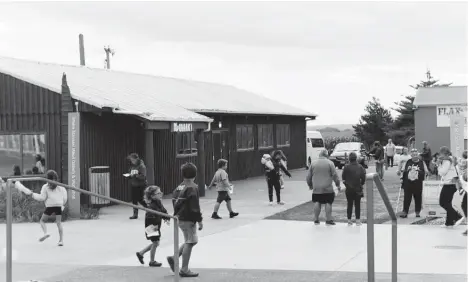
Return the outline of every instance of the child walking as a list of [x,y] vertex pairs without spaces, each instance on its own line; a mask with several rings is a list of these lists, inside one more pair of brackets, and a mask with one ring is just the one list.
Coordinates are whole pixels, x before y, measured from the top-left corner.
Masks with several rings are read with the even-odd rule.
[[[147,240],[153,242],[139,252],[136,253],[137,258],[141,264],[144,264],[144,254],[150,251],[150,258],[149,267],[160,267],[162,263],[155,261],[155,256],[156,250],[159,245],[161,235],[160,231],[161,231],[162,216],[153,213],[146,212],[145,219],[145,233]],[[149,209],[163,213],[167,214],[167,210],[164,207],[161,201],[163,194],[159,186],[150,186],[145,189],[144,194],[144,200],[147,205]],[[164,218],[165,223],[169,223],[169,218]]]
[[198,243],[197,226],[197,222],[199,232],[203,229],[202,215],[200,207],[198,186],[194,181],[197,174],[197,169],[195,165],[191,163],[186,163],[181,168],[182,175],[184,179],[183,183],[176,188],[173,193],[174,215],[179,218],[179,227],[183,234],[184,238],[184,243],[179,248],[179,252],[178,257],[169,256],[167,259],[169,266],[174,273],[174,266],[175,260],[182,256],[182,266],[179,273],[181,277],[197,277],[200,275],[194,272],[189,269],[189,263],[193,248]]
[[[40,225],[44,234],[39,240],[41,243],[51,236],[47,233],[47,227],[45,222],[47,221],[49,217],[55,214],[55,219],[59,234],[59,239],[58,246],[63,246],[63,229],[61,220],[62,218],[62,212],[67,202],[67,192],[64,187],[53,184],[45,184],[42,188],[40,194],[34,193],[30,190],[17,181],[15,184],[15,187],[22,192],[28,195],[32,195],[33,199],[37,201],[41,201],[45,202],[46,207],[44,211],[40,220]],[[58,175],[54,170],[49,170],[46,174],[46,179],[58,182]]]
[[234,218],[240,214],[235,212],[232,209],[231,198],[229,194],[232,190],[232,185],[229,181],[228,174],[226,171],[228,166],[228,161],[224,159],[219,159],[217,163],[218,169],[215,174],[209,187],[216,186],[218,194],[217,201],[214,207],[214,211],[212,215],[212,219],[222,219],[218,214],[219,209],[222,202],[225,201],[227,208],[229,212],[230,218]]

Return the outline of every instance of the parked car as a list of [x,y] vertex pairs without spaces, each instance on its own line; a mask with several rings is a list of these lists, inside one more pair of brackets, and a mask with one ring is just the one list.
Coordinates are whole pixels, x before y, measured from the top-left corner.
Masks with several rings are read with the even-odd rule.
[[324,142],[322,135],[319,131],[307,131],[306,140],[307,147],[306,148],[306,163],[307,168],[309,167],[312,162],[318,158],[320,152],[325,149]]
[[358,162],[366,168],[368,164],[367,151],[363,143],[357,142],[343,142],[345,143],[340,143],[335,146],[332,153],[329,158],[335,165],[338,169],[342,169],[347,162],[347,156],[352,152],[356,153],[358,158]]

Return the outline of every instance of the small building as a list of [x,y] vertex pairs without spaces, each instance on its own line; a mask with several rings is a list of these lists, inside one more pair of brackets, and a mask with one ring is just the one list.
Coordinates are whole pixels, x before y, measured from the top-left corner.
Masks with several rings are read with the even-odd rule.
[[467,86],[451,86],[447,87],[418,88],[415,99],[413,103],[414,108],[415,128],[415,147],[421,150],[423,141],[427,141],[434,153],[442,146],[446,146],[451,147],[450,126],[450,120],[452,115],[459,115],[463,116],[465,120],[464,135],[464,149],[467,150],[467,129],[466,125],[467,113]]
[[262,175],[261,156],[275,149],[282,149],[288,158],[289,169],[305,168],[306,140],[306,119],[315,119],[316,115],[231,86],[84,67],[35,62],[10,58],[0,57],[0,176],[11,175],[13,166],[17,166],[21,174],[36,174],[41,161],[47,169],[53,169],[58,172],[63,182],[73,184],[86,190],[90,189],[89,171],[91,167],[109,166],[110,196],[122,200],[130,201],[130,192],[123,174],[128,171],[127,154],[135,152],[142,156],[148,168],[148,181],[161,187],[166,194],[171,192],[182,179],[178,168],[187,161],[196,163],[201,173],[197,181],[209,183],[216,168],[216,160],[223,157],[229,161],[229,174],[232,181]]

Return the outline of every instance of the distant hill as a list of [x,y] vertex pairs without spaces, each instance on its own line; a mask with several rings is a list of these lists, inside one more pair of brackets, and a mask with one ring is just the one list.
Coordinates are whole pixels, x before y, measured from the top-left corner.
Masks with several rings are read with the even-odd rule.
[[321,132],[323,137],[325,138],[344,137],[352,137],[354,133],[354,129],[352,128],[352,124],[336,124],[332,125],[317,125],[319,126],[312,125],[308,125],[307,128],[309,130],[314,130],[319,131]]
[[354,125],[352,124],[339,124],[321,125],[313,125],[313,121],[307,126],[308,130],[318,130],[328,128],[334,128],[340,130],[338,131],[350,130],[354,130],[352,126]]

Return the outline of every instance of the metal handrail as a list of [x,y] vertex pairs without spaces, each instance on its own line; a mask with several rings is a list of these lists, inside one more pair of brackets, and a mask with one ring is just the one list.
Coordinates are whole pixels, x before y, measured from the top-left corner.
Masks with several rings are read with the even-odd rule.
[[174,216],[163,213],[147,208],[135,205],[116,199],[81,189],[65,184],[40,177],[24,177],[18,178],[12,177],[7,180],[6,195],[6,221],[7,225],[6,232],[6,254],[7,258],[6,263],[6,282],[13,282],[12,271],[12,219],[13,215],[12,198],[12,193],[13,181],[43,181],[52,184],[64,187],[64,188],[85,194],[103,199],[119,204],[141,210],[158,215],[164,218],[168,218],[173,219],[174,237],[174,281],[179,282],[179,241],[178,218]]
[[392,282],[397,282],[397,216],[392,206],[387,193],[380,178],[377,173],[370,173],[366,175],[367,197],[367,248],[368,270],[368,282],[375,282],[375,253],[374,246],[375,248],[374,237],[374,183],[375,183],[385,205],[392,221],[392,234],[391,238],[392,242]]

